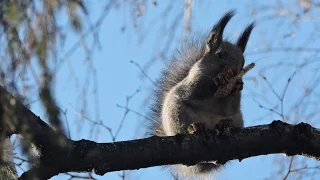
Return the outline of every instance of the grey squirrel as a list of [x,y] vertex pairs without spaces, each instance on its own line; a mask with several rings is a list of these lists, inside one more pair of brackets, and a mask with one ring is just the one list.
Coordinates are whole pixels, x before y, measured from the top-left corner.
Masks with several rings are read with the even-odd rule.
[[[234,77],[243,68],[245,60],[243,54],[251,32],[254,27],[254,23],[251,23],[242,33],[235,44],[233,44],[223,39],[223,32],[226,25],[233,16],[236,11],[232,10],[225,14],[213,27],[210,33],[203,39],[188,44],[173,57],[171,62],[163,72],[158,84],[155,101],[151,108],[151,122],[148,128],[150,134],[158,136],[172,136],[178,134],[186,134],[191,124],[200,123],[209,129],[214,129],[217,124],[222,120],[231,120],[233,125],[237,127],[243,127],[243,120],[240,107],[241,95],[241,91],[243,87],[243,83],[241,79],[237,80],[236,85],[233,87],[232,92],[224,97],[219,97],[215,96],[218,87],[227,85],[231,77]],[[223,165],[208,162],[202,162],[192,166],[188,166],[180,164],[173,165],[172,168],[178,176],[184,179],[208,179],[212,171],[217,169]]]

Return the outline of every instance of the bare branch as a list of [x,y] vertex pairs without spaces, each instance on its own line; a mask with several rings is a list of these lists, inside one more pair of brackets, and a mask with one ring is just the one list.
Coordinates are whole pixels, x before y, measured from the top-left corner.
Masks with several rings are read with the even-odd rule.
[[[151,137],[143,139],[122,142],[106,143],[98,143],[87,140],[73,141],[66,138],[52,129],[17,100],[10,94],[2,88],[0,94],[4,116],[12,121],[15,131],[10,132],[18,133],[23,132],[22,135],[33,135],[32,139],[38,146],[42,152],[39,163],[28,171],[21,175],[20,179],[35,179],[36,176],[40,179],[48,179],[60,173],[73,172],[91,172],[102,175],[108,172],[144,168],[154,166],[183,163],[181,164],[192,165],[202,161],[214,161],[223,164],[230,160],[237,159],[241,160],[245,158],[261,155],[280,153],[284,153],[288,155],[301,155],[320,160],[320,130],[313,127],[305,123],[301,123],[297,125],[291,125],[278,120],[268,125],[263,125],[245,128],[228,128],[220,130],[217,129],[211,130],[206,133],[184,134],[179,134],[175,136],[165,137]],[[32,125],[33,132],[28,131],[24,132],[23,127]],[[10,109],[14,110],[15,116],[7,113]]]
[[114,171],[136,169],[162,165],[175,164],[180,163],[188,165],[192,165],[202,161],[215,161],[223,164],[230,160],[236,159],[241,160],[245,158],[261,155],[280,153],[284,153],[288,155],[301,155],[320,160],[320,130],[316,129],[305,123],[301,123],[297,125],[291,125],[278,120],[266,125],[255,126],[242,129],[234,128],[230,128],[222,130],[212,130],[205,133],[197,134],[180,134],[175,136],[165,137],[158,137],[154,136],[149,138],[129,141],[110,143],[97,143],[88,140],[72,141],[72,153],[64,154],[53,154],[50,156],[62,156],[64,160],[63,164],[58,160],[51,159],[50,166],[36,166],[29,171],[23,174],[19,179],[29,179],[28,175],[34,171],[40,172],[39,179],[47,179],[59,173],[68,172],[93,172],[99,175]]

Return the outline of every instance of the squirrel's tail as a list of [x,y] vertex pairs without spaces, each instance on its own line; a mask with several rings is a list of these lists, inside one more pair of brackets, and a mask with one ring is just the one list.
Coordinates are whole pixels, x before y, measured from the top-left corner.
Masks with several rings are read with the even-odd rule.
[[179,175],[179,179],[191,180],[195,179],[200,180],[209,180],[213,179],[212,175],[212,170],[218,170],[222,167],[219,165],[217,165],[213,163],[198,163],[198,164],[190,166],[182,165],[183,164],[172,165],[173,170]]
[[1,156],[0,163],[0,180],[14,180],[18,179],[17,173],[13,160],[13,148],[11,142],[9,138],[5,138],[3,142],[0,143],[0,158]]

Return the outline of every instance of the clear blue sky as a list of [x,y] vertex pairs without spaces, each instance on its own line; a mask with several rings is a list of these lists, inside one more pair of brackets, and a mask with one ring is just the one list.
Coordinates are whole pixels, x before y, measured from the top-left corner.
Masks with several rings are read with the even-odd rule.
[[[164,36],[163,19],[159,18],[159,13],[172,1],[158,1],[158,7],[148,6],[147,15],[143,17],[144,27],[143,31],[148,33],[143,42],[139,42],[137,35],[133,28],[128,8],[114,9],[107,15],[99,30],[101,46],[100,50],[94,52],[92,57],[93,65],[97,72],[99,100],[99,117],[96,117],[96,108],[93,93],[92,78],[87,90],[86,116],[93,120],[101,120],[115,131],[124,115],[124,109],[117,107],[116,104],[125,106],[127,96],[132,95],[138,88],[142,90],[130,100],[130,108],[143,114],[147,112],[148,107],[144,102],[148,97],[153,86],[149,79],[141,78],[141,72],[134,64],[130,63],[131,60],[143,66],[154,56],[157,49],[162,49],[165,43],[161,36]],[[281,117],[275,114],[270,115],[266,110],[261,109],[252,97],[252,92],[263,93],[262,84],[252,82],[249,77],[258,77],[258,72],[267,64],[285,57],[279,57],[277,53],[268,55],[258,54],[254,55],[250,54],[256,50],[263,49],[262,36],[266,42],[276,40],[292,28],[287,26],[285,22],[277,21],[268,21],[267,17],[260,16],[263,21],[259,21],[250,16],[248,7],[249,1],[226,0],[222,1],[203,2],[195,4],[192,19],[192,34],[207,32],[222,14],[233,8],[238,12],[227,26],[225,35],[232,41],[236,39],[237,35],[253,20],[257,20],[257,26],[253,32],[247,48],[248,55],[246,59],[248,63],[257,61],[257,67],[248,73],[243,92],[244,97],[242,101],[245,122],[245,126],[269,123],[274,119],[281,119]],[[107,131],[102,128],[95,128],[94,135],[90,136],[92,124],[80,118],[72,109],[81,110],[81,92],[77,92],[75,87],[77,83],[70,76],[70,70],[66,62],[58,72],[55,93],[61,109],[67,109],[67,115],[70,125],[72,139],[89,139],[101,142],[108,142],[112,141]],[[264,179],[272,176],[275,165],[273,157],[283,155],[270,155],[244,159],[242,162],[232,161],[221,172],[217,174],[218,179]],[[129,111],[117,140],[131,140],[135,138],[141,138],[144,131],[143,117]],[[81,88],[86,81],[87,66],[86,55],[81,47],[69,57],[78,82]],[[167,172],[159,167],[128,171],[128,179],[138,179],[142,180],[157,179],[172,179]],[[101,1],[87,1],[91,19],[94,23],[102,10]],[[171,41],[170,53],[182,43],[183,19],[179,20],[177,35]],[[156,61],[147,72],[148,76],[154,81],[158,76],[164,64],[160,61]],[[67,37],[65,49],[68,50],[79,38],[71,35]],[[278,85],[274,86],[276,90],[281,90],[289,72],[278,78]],[[44,113],[36,102],[32,107],[33,112],[45,119]],[[107,174],[97,179],[120,179],[117,172]],[[182,12],[183,4],[177,2],[173,9],[172,14]],[[265,98],[272,102],[277,100],[275,96],[270,93],[265,93]],[[267,77],[276,78],[273,70],[265,73]],[[65,175],[60,175],[51,179],[67,179]],[[262,117],[268,113],[268,116],[259,121],[252,121]],[[120,28],[126,24],[126,30],[122,33]],[[175,16],[170,16],[167,21],[171,22]],[[89,45],[92,45],[92,37],[89,37]],[[290,39],[284,43],[291,44]],[[279,30],[279,24],[284,26]],[[308,32],[308,26],[303,30]]]

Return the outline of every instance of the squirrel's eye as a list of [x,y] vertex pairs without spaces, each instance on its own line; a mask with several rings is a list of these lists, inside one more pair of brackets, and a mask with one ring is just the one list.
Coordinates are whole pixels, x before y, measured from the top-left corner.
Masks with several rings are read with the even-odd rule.
[[215,54],[217,58],[223,58],[223,53],[222,52],[219,52],[215,53]]

